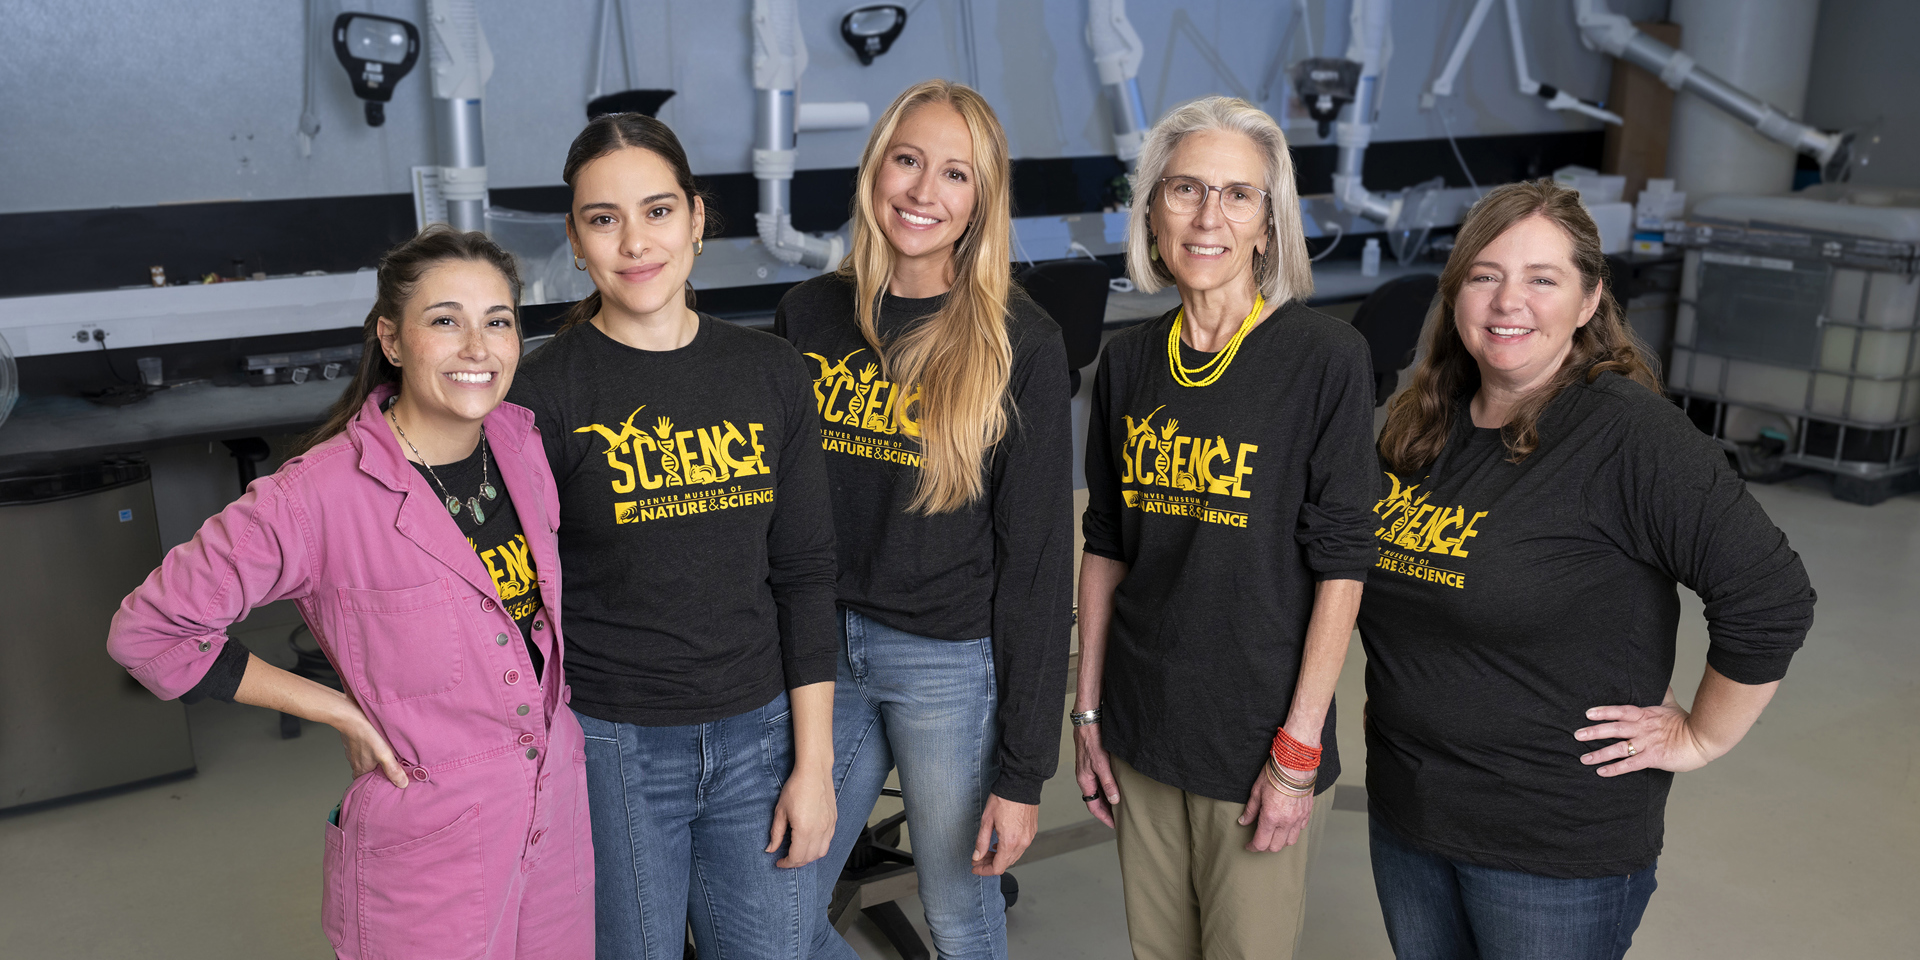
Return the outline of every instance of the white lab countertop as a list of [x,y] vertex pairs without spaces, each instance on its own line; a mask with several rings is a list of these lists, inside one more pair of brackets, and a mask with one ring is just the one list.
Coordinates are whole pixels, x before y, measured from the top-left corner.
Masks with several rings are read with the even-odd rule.
[[220,387],[202,381],[162,390],[137,403],[116,407],[96,404],[76,396],[24,396],[0,430],[0,470],[10,458],[57,454],[63,455],[129,453],[179,443],[306,430],[316,425],[350,382],[343,378],[333,381],[315,380],[302,384]]
[[[122,407],[101,406],[75,396],[24,396],[0,431],[0,470],[13,458],[34,456],[130,453],[172,444],[304,430],[317,424],[348,383],[343,380],[262,386],[218,387],[202,382],[161,390],[144,400]],[[1376,277],[1362,277],[1358,261],[1344,260],[1315,265],[1315,292],[1309,303],[1333,303],[1361,298],[1385,281],[1415,273],[1439,273],[1439,264],[1419,263],[1404,268],[1388,258]],[[1106,322],[1109,327],[1128,325],[1159,316],[1179,304],[1177,291],[1170,287],[1153,294],[1113,293],[1108,300]],[[761,326],[771,323],[771,316],[736,318],[742,325]]]

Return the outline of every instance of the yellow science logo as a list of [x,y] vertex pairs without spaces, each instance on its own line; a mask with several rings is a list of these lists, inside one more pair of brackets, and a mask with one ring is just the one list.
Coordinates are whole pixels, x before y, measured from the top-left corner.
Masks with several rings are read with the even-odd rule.
[[849,367],[851,359],[867,350],[862,347],[835,362],[822,355],[808,352],[804,354],[820,367],[820,375],[814,379],[814,391],[820,416],[828,427],[837,426],[885,435],[901,434],[916,438],[920,435],[917,421],[909,415],[918,395],[918,387],[907,389],[879,376],[880,367],[869,360],[856,372]]
[[1246,482],[1255,470],[1247,461],[1260,449],[1253,443],[1230,444],[1223,436],[1205,437],[1184,436],[1179,431],[1180,421],[1170,418],[1156,428],[1151,421],[1165,408],[1164,404],[1137,421],[1131,415],[1123,415],[1126,436],[1120,452],[1122,483],[1144,488],[1160,487],[1166,490],[1138,489],[1121,491],[1124,507],[1147,513],[1189,517],[1205,523],[1244,529],[1249,525],[1249,513],[1226,505],[1210,503],[1206,498],[1216,496],[1245,499],[1253,495]]
[[[575,429],[576,433],[596,433],[608,443],[602,454],[612,473],[609,483],[614,494],[628,494],[639,490],[663,492],[649,499],[616,502],[614,523],[634,523],[648,520],[691,515],[772,502],[772,489],[744,490],[738,486],[712,490],[716,485],[771,473],[760,438],[765,426],[751,421],[743,430],[731,421],[683,430],[667,416],[658,416],[650,426],[635,425],[643,404],[614,428],[595,423]],[[684,493],[670,492],[678,488],[704,488]]]

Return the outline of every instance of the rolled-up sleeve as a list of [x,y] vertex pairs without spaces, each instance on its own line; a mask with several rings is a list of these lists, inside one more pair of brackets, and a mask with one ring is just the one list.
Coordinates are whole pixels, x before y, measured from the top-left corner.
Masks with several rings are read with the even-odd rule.
[[1307,489],[1300,510],[1295,536],[1304,554],[1305,564],[1317,581],[1348,579],[1364,582],[1378,555],[1373,508],[1379,498],[1380,472],[1372,438],[1372,412],[1375,395],[1370,356],[1357,334],[1334,348],[1323,373],[1318,408],[1318,431],[1308,463]]
[[1811,626],[1816,596],[1800,558],[1730,466],[1716,443],[1693,427],[1677,410],[1656,413],[1642,413],[1622,420],[1612,475],[1590,482],[1585,508],[1590,518],[1636,559],[1663,571],[1701,596],[1709,635],[1708,663],[1725,677],[1747,685],[1781,680]]
[[256,480],[243,496],[204,524],[192,540],[173,549],[140,587],[126,597],[113,618],[107,642],[108,654],[161,699],[177,699],[195,688],[219,660],[228,641],[225,629],[253,608],[273,601],[304,597],[311,579],[310,531],[304,517],[290,501],[277,475]]
[[1121,498],[1112,442],[1110,407],[1113,351],[1103,351],[1096,372],[1091,397],[1089,422],[1084,459],[1084,472],[1088,494],[1087,504],[1082,518],[1083,550],[1094,555],[1125,563],[1120,522]]

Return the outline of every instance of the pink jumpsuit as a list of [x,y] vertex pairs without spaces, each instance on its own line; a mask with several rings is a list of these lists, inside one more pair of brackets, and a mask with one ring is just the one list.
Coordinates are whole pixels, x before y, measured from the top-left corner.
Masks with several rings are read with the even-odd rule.
[[323,929],[342,960],[588,959],[594,951],[593,872],[583,739],[563,681],[557,491],[529,411],[503,402],[484,422],[499,476],[521,519],[546,612],[533,637],[545,650],[545,682],[536,679],[522,635],[498,600],[494,582],[434,491],[403,456],[377,408],[393,388],[383,387],[344,431],[265,477],[176,550],[118,610],[108,642],[109,653],[157,696],[175,699],[201,680],[226,641],[225,627],[263,603],[292,598],[369,720],[386,737],[412,781],[398,790],[377,769],[354,780],[343,797],[339,827],[326,822],[327,803],[315,798],[315,821],[325,829]]

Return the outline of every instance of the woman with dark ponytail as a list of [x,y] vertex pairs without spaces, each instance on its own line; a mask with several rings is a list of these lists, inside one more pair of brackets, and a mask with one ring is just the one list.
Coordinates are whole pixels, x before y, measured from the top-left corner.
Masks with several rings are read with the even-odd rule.
[[824,855],[835,828],[832,725],[837,649],[833,526],[810,377],[800,356],[784,341],[695,312],[687,282],[710,221],[679,141],[664,123],[626,112],[591,120],[569,150],[562,177],[574,192],[567,227],[577,267],[590,275],[597,291],[575,306],[564,329],[530,359],[511,396],[534,412],[560,492],[561,556],[572,578],[567,596],[569,700],[584,730],[595,852],[602,864],[596,894],[598,956],[665,960],[681,958],[689,921],[701,957],[804,957],[817,916],[802,908],[802,866]]
[[[586,958],[592,955],[592,861],[580,727],[564,706],[555,488],[528,411],[502,402],[519,362],[518,279],[511,257],[483,235],[433,227],[383,257],[359,371],[327,421],[288,462],[207,523],[124,601],[109,633],[108,652],[156,695],[193,702],[208,697],[263,706],[337,728],[356,777],[325,825],[323,928],[338,957]],[[342,678],[337,692],[255,658],[224,631],[256,606],[292,599]]]

